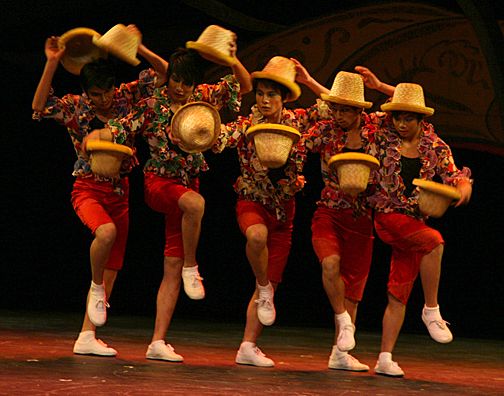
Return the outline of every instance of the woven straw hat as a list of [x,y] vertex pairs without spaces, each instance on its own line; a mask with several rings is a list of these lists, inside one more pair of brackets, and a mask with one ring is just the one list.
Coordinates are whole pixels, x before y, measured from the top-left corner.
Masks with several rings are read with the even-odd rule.
[[370,155],[361,153],[348,152],[335,155],[330,158],[328,162],[329,168],[337,172],[339,183],[341,190],[350,195],[355,196],[366,189],[369,179],[370,171],[379,168],[379,161],[374,157]]
[[369,108],[372,106],[372,102],[365,101],[364,96],[364,85],[363,80],[360,74],[341,71],[336,74],[336,76],[329,94],[322,93],[321,98],[325,101],[362,108]]
[[140,64],[140,60],[136,58],[138,47],[141,42],[141,37],[131,33],[125,25],[121,24],[117,24],[108,31],[102,37],[93,37],[93,43],[104,50],[109,52],[120,59],[134,66]]
[[418,179],[413,179],[413,184],[419,187],[420,191],[418,200],[420,212],[426,216],[438,218],[444,214],[452,202],[461,198],[460,192],[454,187],[428,180]]
[[191,153],[202,152],[210,148],[216,141],[220,132],[221,122],[219,112],[211,105],[205,102],[192,102],[186,104],[178,109],[174,115],[171,122],[171,131],[174,136],[180,140],[179,146],[184,152]]
[[296,74],[294,62],[287,58],[280,56],[276,56],[270,59],[262,71],[258,71],[251,73],[252,80],[257,79],[267,79],[272,80],[288,88],[290,92],[285,100],[286,102],[295,101],[301,95],[301,90],[299,86],[295,81]]
[[423,114],[427,116],[434,114],[434,108],[426,107],[424,98],[423,89],[420,85],[412,83],[401,83],[396,86],[393,96],[392,101],[381,105],[381,109],[384,111],[405,111]]
[[133,155],[132,149],[124,145],[114,143],[100,140],[91,140],[87,142],[86,150],[90,152],[91,169],[95,174],[107,177],[118,177],[122,161],[125,157]]
[[196,50],[201,56],[210,61],[225,66],[233,66],[238,61],[232,52],[232,48],[236,43],[236,36],[234,32],[223,28],[217,25],[209,25],[202,33],[199,37],[196,42],[192,41],[185,42],[187,48]]
[[62,66],[69,72],[75,75],[79,75],[81,70],[84,65],[100,58],[106,57],[106,52],[102,50],[93,43],[93,38],[99,38],[101,35],[92,29],[83,27],[79,27],[70,30],[63,34],[58,41],[58,47],[65,50],[65,51],[61,59]]
[[272,169],[281,167],[286,163],[293,144],[298,141],[301,135],[295,128],[279,124],[269,123],[263,123],[252,126],[248,129],[246,135],[249,139],[253,138],[256,150],[259,160],[263,166]]

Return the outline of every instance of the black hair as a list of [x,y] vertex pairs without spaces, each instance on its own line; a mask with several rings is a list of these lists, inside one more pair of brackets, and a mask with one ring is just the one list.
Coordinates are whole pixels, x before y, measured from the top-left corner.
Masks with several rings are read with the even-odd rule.
[[281,96],[282,100],[285,100],[288,96],[290,94],[290,90],[284,85],[277,82],[273,80],[264,78],[258,78],[253,80],[253,86],[254,94],[257,90],[258,83],[262,83],[265,87],[280,91]]
[[115,86],[115,82],[116,78],[114,70],[111,63],[105,59],[100,58],[100,59],[91,62],[84,65],[80,73],[80,82],[82,89],[86,92],[93,86],[106,90],[108,90]]
[[169,64],[167,72],[167,79],[169,80],[171,75],[176,75],[184,84],[197,86],[203,82],[204,71],[203,67],[204,63],[200,55],[195,50],[183,48],[179,48],[169,57]]
[[423,114],[410,111],[398,110],[394,110],[396,111],[392,111],[391,114],[393,119],[398,120],[399,116],[403,115],[404,114],[409,114],[413,115],[417,118],[418,122],[421,122],[425,117],[425,115]]

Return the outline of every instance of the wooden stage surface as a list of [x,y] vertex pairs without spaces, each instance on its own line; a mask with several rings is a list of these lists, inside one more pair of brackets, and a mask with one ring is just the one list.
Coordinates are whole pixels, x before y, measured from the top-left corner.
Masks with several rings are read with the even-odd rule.
[[379,350],[380,334],[357,331],[357,347],[352,353],[372,368],[368,373],[356,373],[327,369],[327,362],[332,343],[333,329],[272,326],[265,331],[259,343],[263,351],[277,363],[275,368],[260,368],[236,365],[234,359],[242,334],[243,324],[180,320],[175,317],[167,339],[186,360],[182,363],[170,363],[145,359],[145,352],[152,333],[153,318],[125,316],[110,317],[107,325],[98,332],[98,336],[120,352],[116,358],[74,355],[71,351],[80,326],[81,316],[76,314],[0,311],[0,395],[156,395],[160,394],[185,395],[387,395],[504,395],[504,341],[455,338],[451,344],[441,345],[431,340],[427,333],[420,335],[401,334],[394,356],[407,375],[403,378],[391,378],[375,375],[373,369]]

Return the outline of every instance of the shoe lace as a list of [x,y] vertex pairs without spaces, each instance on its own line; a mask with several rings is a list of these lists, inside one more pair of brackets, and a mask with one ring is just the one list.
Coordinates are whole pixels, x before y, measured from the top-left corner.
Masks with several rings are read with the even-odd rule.
[[255,346],[253,349],[253,352],[257,355],[263,357],[267,356],[261,351],[259,347]]
[[447,326],[445,325],[450,325],[450,323],[442,319],[437,319],[429,321],[429,325],[434,323],[436,326],[442,330],[446,329]]
[[271,297],[261,296],[253,302],[264,308],[268,309],[272,309],[273,305],[273,303]]
[[108,348],[108,345],[100,339],[96,339],[96,341],[104,347]]
[[110,306],[108,302],[103,299],[98,299],[96,303],[96,308],[99,310],[105,310],[105,308],[110,308]]
[[195,274],[191,275],[191,279],[190,283],[192,287],[196,287],[200,284],[198,283],[203,280],[203,276],[202,278],[198,272],[197,274]]
[[165,344],[168,349],[172,352],[174,352],[174,349],[171,344]]

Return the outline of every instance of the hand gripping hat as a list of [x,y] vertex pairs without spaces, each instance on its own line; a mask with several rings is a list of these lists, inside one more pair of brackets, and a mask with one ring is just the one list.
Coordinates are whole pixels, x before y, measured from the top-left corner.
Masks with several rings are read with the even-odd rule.
[[140,64],[140,60],[136,58],[138,47],[141,42],[141,38],[135,34],[131,33],[125,25],[121,24],[117,24],[108,31],[102,37],[93,37],[93,42],[95,45],[112,54],[118,58],[134,66]]
[[211,105],[205,102],[192,102],[186,104],[178,109],[174,115],[171,122],[171,133],[180,140],[179,147],[187,153],[191,153],[202,152],[210,148],[216,141],[220,132],[221,122],[219,112]]
[[360,74],[342,71],[339,71],[336,76],[329,94],[322,93],[321,98],[325,101],[333,102],[339,104],[362,108],[369,108],[372,106],[372,102],[365,101],[364,96],[364,85],[363,80]]
[[187,48],[196,50],[203,58],[215,63],[226,66],[233,66],[237,61],[235,56],[236,40],[236,35],[231,31],[223,28],[217,25],[210,25],[202,32],[197,41],[189,41],[185,44]]
[[455,187],[428,180],[418,179],[413,179],[413,184],[419,187],[420,191],[418,200],[420,212],[426,216],[438,218],[444,214],[452,202],[461,198],[460,192]]
[[276,56],[270,59],[262,71],[258,71],[251,73],[252,80],[257,79],[267,79],[272,80],[288,88],[289,92],[285,102],[295,101],[301,95],[301,90],[299,86],[295,81],[296,74],[294,62],[287,58],[280,56]]
[[405,111],[423,114],[426,116],[431,116],[434,112],[434,108],[426,107],[422,88],[420,85],[412,83],[399,83],[396,87],[391,101],[382,105],[381,108],[384,111]]
[[106,177],[118,177],[122,161],[127,157],[133,155],[133,151],[130,147],[123,145],[101,140],[89,140],[86,145],[86,150],[92,154],[90,154],[91,164],[91,169],[94,174],[100,175]]
[[338,179],[341,190],[348,194],[355,196],[366,189],[368,183],[371,170],[377,169],[379,166],[379,161],[374,157],[370,155],[361,153],[348,152],[335,155],[330,158],[328,162],[328,165],[330,169],[337,172]]
[[58,47],[65,50],[60,62],[67,71],[75,75],[79,75],[81,70],[84,65],[100,58],[105,58],[107,53],[94,44],[93,39],[101,37],[99,36],[101,35],[92,29],[83,27],[80,27],[69,30],[61,36],[58,41]]

